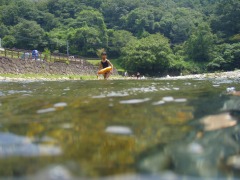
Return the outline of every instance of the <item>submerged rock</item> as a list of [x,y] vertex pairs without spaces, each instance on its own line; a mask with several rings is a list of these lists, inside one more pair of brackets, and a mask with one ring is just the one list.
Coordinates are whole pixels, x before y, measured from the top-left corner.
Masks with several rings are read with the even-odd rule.
[[237,124],[237,120],[232,116],[231,116],[229,112],[225,112],[227,113],[223,113],[215,115],[211,115],[206,117],[201,120],[201,122],[204,126],[204,130],[207,131],[211,131],[234,126]]
[[185,175],[204,178],[221,178],[229,175],[234,176],[233,170],[240,169],[240,155],[238,155],[240,148],[240,142],[238,138],[240,130],[240,124],[238,124],[239,117],[233,112],[230,111],[208,116],[198,120],[198,128],[201,123],[203,125],[200,136],[198,132],[193,132],[187,135],[185,139],[181,141],[162,146],[156,149],[154,153],[150,151],[140,158],[138,165],[140,171],[152,173],[161,173],[167,171],[172,171],[180,175]]

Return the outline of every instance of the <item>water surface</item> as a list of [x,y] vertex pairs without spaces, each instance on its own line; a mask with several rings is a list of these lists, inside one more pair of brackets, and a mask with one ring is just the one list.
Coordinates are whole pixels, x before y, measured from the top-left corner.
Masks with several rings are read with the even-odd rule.
[[46,82],[0,82],[0,179],[127,179],[197,179],[201,178],[220,179],[229,178],[238,179],[240,166],[240,127],[238,123],[239,117],[240,97],[228,94],[233,89],[240,90],[239,80],[221,80],[217,81],[211,80],[152,80],[74,81]]

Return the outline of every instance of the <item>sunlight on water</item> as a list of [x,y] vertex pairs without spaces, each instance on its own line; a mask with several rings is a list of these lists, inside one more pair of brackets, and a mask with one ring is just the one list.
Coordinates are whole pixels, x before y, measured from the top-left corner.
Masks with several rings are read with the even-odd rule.
[[152,80],[81,81],[39,82],[0,82],[0,168],[0,179],[62,179],[66,180],[83,179],[125,179],[129,180],[134,179],[221,179],[229,178],[238,180],[240,167],[240,127],[239,123],[240,117],[240,86],[238,81],[228,80],[221,81],[214,80],[210,81],[204,80],[184,80],[172,81],[152,79]]

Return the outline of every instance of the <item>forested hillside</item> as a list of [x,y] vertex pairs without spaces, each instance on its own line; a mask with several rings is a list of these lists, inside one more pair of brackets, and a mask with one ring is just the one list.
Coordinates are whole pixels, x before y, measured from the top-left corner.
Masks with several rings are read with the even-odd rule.
[[0,0],[0,36],[4,47],[26,49],[36,49],[43,50],[47,48],[52,52],[57,52],[66,53],[67,41],[69,44],[69,53],[84,56],[96,56],[97,49],[104,48],[108,51],[110,57],[118,58],[124,68],[132,72],[140,71],[142,73],[152,75],[161,75],[165,73],[197,73],[209,71],[224,70],[232,70],[240,67],[240,0]]

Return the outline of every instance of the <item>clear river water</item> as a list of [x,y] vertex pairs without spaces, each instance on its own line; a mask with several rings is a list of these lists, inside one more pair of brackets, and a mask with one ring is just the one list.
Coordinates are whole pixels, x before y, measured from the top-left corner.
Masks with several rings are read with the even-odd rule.
[[44,81],[0,82],[0,179],[68,180],[83,179],[91,180],[100,179],[105,180],[116,179],[137,180],[154,179],[169,179],[173,180],[184,179],[240,179],[240,123],[240,95],[231,92],[240,90],[239,80],[205,80],[169,80],[149,79],[151,80],[65,81],[48,82]]

